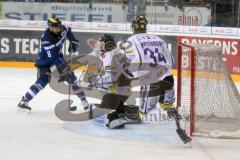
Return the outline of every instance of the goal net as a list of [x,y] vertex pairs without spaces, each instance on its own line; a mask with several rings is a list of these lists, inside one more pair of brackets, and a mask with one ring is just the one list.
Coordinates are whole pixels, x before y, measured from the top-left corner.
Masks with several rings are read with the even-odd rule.
[[178,46],[178,66],[177,103],[177,107],[182,107],[184,118],[191,135],[197,135],[218,138],[240,138],[240,97],[237,89],[229,73],[226,68],[225,62],[223,60],[221,48],[210,44],[187,44],[180,43]]

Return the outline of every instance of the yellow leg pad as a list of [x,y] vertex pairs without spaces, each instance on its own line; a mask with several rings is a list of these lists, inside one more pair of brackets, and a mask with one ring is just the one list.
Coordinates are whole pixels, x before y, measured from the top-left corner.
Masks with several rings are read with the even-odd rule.
[[145,115],[144,113],[139,113],[139,117],[142,121],[144,119]]
[[114,85],[110,85],[112,86],[109,86],[109,89],[110,93],[115,93],[116,95],[117,92],[116,87]]

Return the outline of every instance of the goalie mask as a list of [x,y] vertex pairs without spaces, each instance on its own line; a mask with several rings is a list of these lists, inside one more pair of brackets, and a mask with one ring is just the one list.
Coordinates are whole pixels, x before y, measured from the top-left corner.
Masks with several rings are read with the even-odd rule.
[[112,36],[108,34],[104,34],[101,38],[100,36],[99,42],[100,40],[100,49],[102,52],[106,52],[112,50],[114,47],[115,49],[116,44]]
[[148,23],[145,17],[143,16],[134,16],[131,21],[131,27],[134,34],[141,33],[145,33],[147,29],[147,23]]

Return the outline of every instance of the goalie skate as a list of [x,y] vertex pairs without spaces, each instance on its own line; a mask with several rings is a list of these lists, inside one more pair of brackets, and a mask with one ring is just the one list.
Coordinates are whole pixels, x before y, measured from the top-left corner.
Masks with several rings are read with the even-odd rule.
[[120,129],[125,127],[125,125],[128,121],[128,119],[123,115],[117,113],[116,111],[111,111],[113,112],[108,113],[106,119],[106,127],[110,128],[111,129]]

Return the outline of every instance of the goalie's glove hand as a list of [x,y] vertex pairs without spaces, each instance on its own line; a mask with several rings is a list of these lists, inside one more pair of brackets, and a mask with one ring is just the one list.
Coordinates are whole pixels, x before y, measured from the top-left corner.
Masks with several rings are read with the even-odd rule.
[[69,44],[68,52],[76,52],[79,45],[79,41],[77,40],[73,40],[75,41],[70,41],[70,46]]

